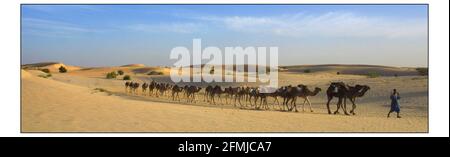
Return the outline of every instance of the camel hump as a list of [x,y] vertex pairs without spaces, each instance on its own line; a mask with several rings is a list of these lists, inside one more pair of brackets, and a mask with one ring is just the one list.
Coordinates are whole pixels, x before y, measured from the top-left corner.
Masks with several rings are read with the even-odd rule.
[[335,87],[334,87],[333,91],[334,93],[338,93],[339,92],[339,88]]

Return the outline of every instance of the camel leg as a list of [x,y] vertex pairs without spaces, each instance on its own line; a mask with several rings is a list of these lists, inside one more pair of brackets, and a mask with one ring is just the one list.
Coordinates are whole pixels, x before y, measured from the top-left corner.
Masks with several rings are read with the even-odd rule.
[[260,106],[262,106],[262,98],[260,98],[260,102],[259,106],[258,106],[257,102],[258,98],[256,98],[255,101],[255,109],[259,109],[259,107]]
[[[289,101],[289,98],[287,97],[283,99],[285,100],[285,101],[283,105],[283,111],[284,110],[289,111],[289,105],[288,107],[289,103],[288,105]],[[285,108],[286,106],[286,109],[284,109]]]
[[304,107],[307,100],[307,98],[304,98],[304,102],[303,102],[302,107],[303,113],[305,111]]
[[239,105],[242,109],[243,104],[242,106],[241,102],[241,96],[235,98],[239,99],[238,100]]
[[231,98],[233,99],[231,100],[234,100],[233,105],[235,107],[236,107],[236,103],[237,99],[236,101],[236,96]]
[[268,107],[267,98],[265,98],[264,101],[265,108],[267,111]]
[[[291,107],[292,107],[292,102],[290,98],[287,98],[286,103],[286,109],[287,111],[291,111],[292,110]],[[290,107],[289,105],[289,101],[291,101],[290,105],[291,105]]]
[[263,106],[260,107],[264,107],[265,110],[267,106],[267,105],[266,101],[267,103],[267,99],[265,98],[261,98],[261,99],[263,102]]
[[[290,100],[288,96],[286,99],[285,105],[286,109],[286,111],[290,111],[289,106],[289,102]],[[284,106],[283,107],[284,109]]]
[[340,107],[341,109],[342,99],[343,98],[339,98],[337,105],[337,108],[335,112],[334,113],[334,114],[338,114],[339,112]]
[[291,112],[294,108],[294,106],[296,110],[296,97],[294,97],[291,101]]
[[206,97],[207,99],[206,95],[207,95],[205,91],[204,97],[203,100],[205,103],[206,101]]
[[343,108],[345,115],[349,115],[346,109],[346,99],[348,98],[344,97],[344,104]]
[[257,107],[257,102],[258,98],[256,97],[254,97],[254,103],[256,109]]
[[225,95],[225,104],[229,103],[228,102],[228,96],[229,98],[228,94],[226,97]]
[[310,112],[313,112],[312,107],[312,106],[308,97],[307,96],[306,100],[308,103],[310,108]]
[[332,97],[328,96],[328,100],[326,105],[328,112],[328,114],[332,114],[331,113],[330,109],[329,104],[332,99]]
[[279,102],[277,97],[274,97],[275,101],[274,99],[274,104],[273,109],[275,109],[275,102],[277,102],[277,106],[281,109]]
[[294,98],[290,98],[289,100],[288,98],[288,103],[290,99],[290,106],[286,106],[288,107],[288,111],[292,111],[293,107],[294,108],[293,104],[294,102]]
[[265,109],[265,100],[262,96],[261,99],[261,105],[260,105],[262,109]]
[[294,97],[291,103],[292,105],[293,103],[293,107],[291,108],[295,108],[295,112],[298,112],[296,104],[297,97]]
[[352,113],[353,115],[357,114],[353,111],[356,109],[356,105],[355,102],[356,98],[352,99],[349,100],[352,102],[352,110],[349,112]]
[[266,109],[266,99],[265,98],[261,98],[262,104],[261,108]]

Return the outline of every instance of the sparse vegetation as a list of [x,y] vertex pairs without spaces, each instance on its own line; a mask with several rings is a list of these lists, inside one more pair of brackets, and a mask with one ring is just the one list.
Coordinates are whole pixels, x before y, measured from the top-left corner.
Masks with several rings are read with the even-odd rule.
[[163,73],[161,72],[156,71],[152,71],[147,74],[148,75],[163,75]]
[[108,94],[108,96],[112,95],[112,92],[109,91],[105,89],[101,88],[95,88],[94,91],[104,92]]
[[116,72],[120,75],[123,75],[125,73],[121,70],[119,70]]
[[335,73],[338,75],[340,75],[340,72]]
[[376,78],[382,76],[377,72],[368,72],[367,75],[369,78]]
[[129,75],[125,75],[123,78],[123,80],[131,80],[131,77]]
[[48,69],[41,69],[42,72],[46,73],[50,73],[50,70]]
[[423,76],[427,76],[428,74],[428,68],[416,68],[416,70],[419,74],[419,75]]
[[117,76],[116,72],[109,72],[111,73],[107,73],[106,78],[108,79],[112,79],[117,77]]
[[44,78],[48,78],[52,76],[51,74],[47,74],[45,75],[37,75],[40,77]]
[[67,70],[64,66],[60,66],[59,71],[61,73],[66,73],[67,71]]
[[214,74],[214,67],[211,67],[210,74]]
[[108,91],[102,88],[96,88],[93,90],[96,90],[102,92],[106,92]]
[[306,73],[310,73],[312,71],[310,69],[306,69],[302,72]]

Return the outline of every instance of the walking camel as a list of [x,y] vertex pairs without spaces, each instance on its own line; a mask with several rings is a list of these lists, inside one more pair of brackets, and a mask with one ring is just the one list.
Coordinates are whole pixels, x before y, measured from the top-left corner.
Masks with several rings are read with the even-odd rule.
[[[354,111],[356,108],[356,98],[359,97],[363,97],[368,90],[370,90],[370,87],[366,85],[360,85],[358,84],[354,86],[348,86],[347,84],[348,90],[349,88],[349,93],[347,94],[347,98],[351,101],[352,105],[352,109],[350,111],[351,114],[355,115],[356,113]],[[344,105],[346,102],[346,100],[344,100]]]

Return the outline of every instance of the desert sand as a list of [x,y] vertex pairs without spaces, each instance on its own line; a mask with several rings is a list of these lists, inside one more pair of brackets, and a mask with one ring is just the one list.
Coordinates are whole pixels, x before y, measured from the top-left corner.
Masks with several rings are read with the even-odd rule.
[[[311,87],[319,87],[323,90],[316,96],[310,98],[315,112],[301,111],[302,99],[298,101],[300,112],[282,112],[275,109],[265,110],[243,109],[236,108],[231,105],[213,105],[203,102],[202,97],[198,97],[196,103],[191,103],[171,101],[168,97],[156,98],[147,96],[126,94],[124,90],[124,82],[121,75],[116,79],[105,79],[105,73],[121,69],[135,81],[141,82],[153,79],[161,82],[170,80],[168,75],[168,69],[159,67],[148,67],[138,64],[133,64],[126,66],[87,68],[72,68],[66,73],[61,73],[51,70],[52,76],[47,78],[39,77],[45,74],[35,68],[28,68],[22,71],[21,101],[22,113],[21,122],[22,132],[427,132],[428,126],[428,80],[426,76],[419,76],[410,68],[355,66],[326,65],[320,66],[289,66],[279,73],[279,85],[286,85],[306,84]],[[328,115],[326,109],[326,98],[325,91],[331,81],[343,81],[349,84],[366,84],[372,88],[363,98],[357,99],[356,115]],[[402,96],[401,102],[402,118],[385,118],[389,108],[389,92],[396,87]],[[370,69],[381,73],[385,72],[386,76],[370,78],[361,74]],[[161,71],[164,75],[145,75],[150,71]],[[331,102],[331,109],[335,111],[337,99]],[[306,67],[313,72],[307,73],[303,72]],[[273,100],[269,99],[269,104],[273,104]],[[338,76],[335,72],[342,72]],[[395,73],[397,77],[390,76]]]

